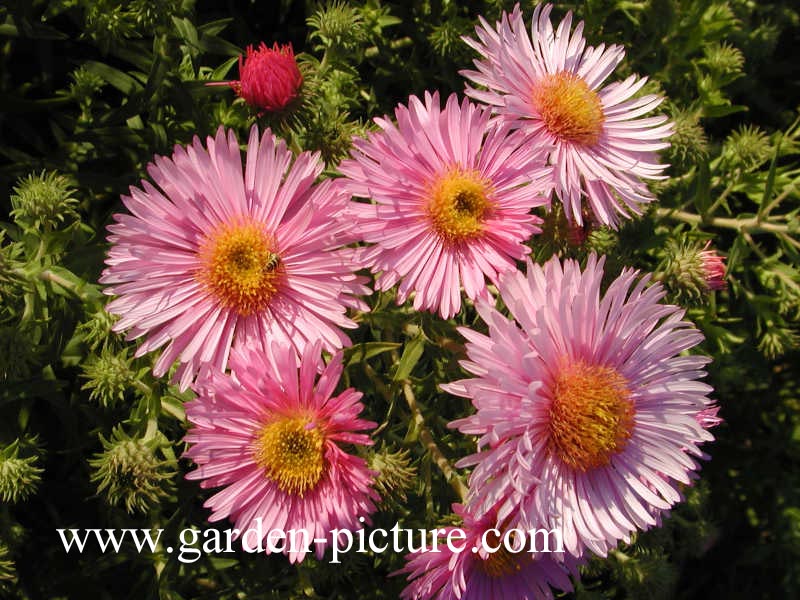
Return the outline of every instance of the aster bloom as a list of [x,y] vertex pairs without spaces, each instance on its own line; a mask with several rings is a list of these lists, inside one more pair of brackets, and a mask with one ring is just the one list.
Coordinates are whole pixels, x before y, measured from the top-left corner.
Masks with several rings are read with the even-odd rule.
[[493,29],[482,17],[476,31],[478,40],[464,38],[482,57],[474,61],[477,70],[466,70],[461,73],[473,83],[486,89],[468,86],[465,93],[475,99],[492,106],[501,117],[528,133],[533,142],[555,146],[549,158],[554,167],[553,178],[554,191],[563,204],[567,218],[582,224],[581,206],[584,196],[599,222],[616,228],[620,218],[642,213],[641,205],[654,199],[641,179],[660,179],[666,166],[659,163],[655,152],[668,146],[663,140],[672,133],[666,116],[640,118],[660,104],[663,99],[655,94],[632,98],[647,80],[635,76],[603,86],[604,82],[623,58],[625,50],[619,45],[587,47],[583,34],[583,21],[572,31],[572,13],[568,13],[554,32],[549,18],[552,6],[536,6],[529,37],[518,4],[511,14],[505,13]]
[[541,219],[529,212],[547,201],[542,195],[550,170],[544,166],[544,147],[523,144],[523,134],[509,134],[508,126],[492,127],[490,110],[481,109],[465,99],[460,105],[456,95],[451,95],[442,111],[438,93],[425,93],[424,101],[411,96],[408,107],[401,105],[395,111],[397,126],[385,118],[374,119],[382,130],[365,140],[354,140],[353,160],[343,161],[339,169],[347,176],[354,195],[374,200],[375,204],[359,204],[353,214],[364,240],[376,245],[364,256],[374,272],[381,272],[376,285],[384,291],[400,282],[396,298],[401,304],[414,292],[414,309],[437,311],[444,318],[453,317],[461,308],[461,286],[470,299],[486,295],[486,277],[494,282],[500,272],[516,268],[515,262],[530,251],[524,244],[532,234],[540,232]]
[[246,57],[239,56],[239,66],[240,80],[228,82],[236,94],[252,107],[264,112],[278,112],[284,110],[299,96],[303,78],[297,64],[291,43],[279,47],[276,42],[271,50],[262,41],[256,50],[252,45],[246,48]]
[[[195,389],[199,396],[186,406],[187,419],[193,425],[184,439],[190,446],[185,455],[198,465],[186,478],[201,481],[201,487],[224,487],[204,503],[212,512],[209,521],[213,522],[229,518],[241,532],[251,529],[262,532],[262,539],[243,539],[250,549],[260,545],[268,554],[280,550],[293,562],[302,561],[306,553],[304,543],[315,544],[317,557],[321,557],[331,540],[331,529],[360,529],[359,517],[365,517],[375,510],[377,495],[370,487],[373,476],[364,459],[347,453],[341,445],[371,445],[371,441],[366,434],[356,432],[372,429],[376,424],[359,418],[361,393],[351,388],[334,396],[342,371],[342,353],[337,353],[326,367],[322,361],[320,343],[307,346],[298,369],[292,348],[274,343],[270,353],[256,347],[234,349],[231,358],[232,377],[214,369]],[[298,532],[295,545],[274,538],[266,539],[272,530]]]
[[568,573],[576,574],[576,561],[567,557],[566,563],[554,560],[550,553],[512,552],[501,542],[507,531],[496,527],[496,512],[490,511],[478,519],[460,505],[453,505],[454,513],[463,519],[463,524],[459,527],[466,537],[453,536],[453,547],[462,546],[462,552],[453,552],[445,543],[454,527],[440,528],[436,552],[429,550],[410,554],[406,557],[407,565],[396,574],[408,574],[410,582],[401,595],[402,600],[478,600],[507,598],[517,600],[535,600],[553,597],[551,586],[564,592],[573,590]]
[[726,271],[724,261],[724,257],[720,256],[716,251],[710,248],[711,241],[709,239],[702,251],[699,252],[699,258],[704,276],[704,280],[707,288],[714,291],[723,290],[727,287],[725,279]]
[[714,438],[701,423],[703,412],[712,407],[709,386],[699,381],[708,357],[680,355],[702,341],[702,334],[683,318],[683,309],[658,302],[666,295],[659,283],[647,287],[647,276],[636,282],[636,271],[626,270],[600,295],[604,261],[591,255],[583,273],[577,263],[568,259],[563,266],[555,256],[542,267],[528,263],[527,275],[517,271],[501,278],[498,291],[514,320],[509,319],[485,304],[478,309],[489,329],[487,336],[462,327],[461,333],[468,339],[465,369],[476,376],[443,386],[448,392],[471,399],[478,412],[451,424],[465,434],[478,435],[480,452],[462,461],[462,465],[472,464],[470,509],[478,511],[499,502],[498,519],[513,518],[525,528],[562,529],[565,549],[577,557],[587,548],[601,555],[636,530],[656,525],[658,515],[680,500],[679,484],[689,484],[702,454],[697,446]]
[[197,137],[188,148],[176,146],[172,158],[157,157],[147,170],[160,190],[146,180],[122,201],[132,214],[115,214],[116,223],[109,226],[111,247],[100,282],[106,284],[105,294],[119,296],[107,305],[107,311],[120,317],[113,330],[128,331],[128,340],[146,336],[135,356],[166,346],[152,369],[156,377],[165,374],[176,360],[181,364],[175,376],[184,390],[199,371],[211,365],[224,370],[232,344],[277,339],[301,353],[305,346],[319,339],[330,352],[350,343],[340,328],[356,327],[345,314],[347,307],[367,308],[356,296],[368,292],[355,275],[354,251],[341,246],[352,241],[348,224],[341,218],[350,203],[348,194],[334,181],[312,184],[323,168],[317,154],[301,153],[292,164],[292,153],[268,131],[260,138],[254,126],[250,134],[244,175],[239,147],[233,132],[219,129],[214,139],[208,137],[206,150]]

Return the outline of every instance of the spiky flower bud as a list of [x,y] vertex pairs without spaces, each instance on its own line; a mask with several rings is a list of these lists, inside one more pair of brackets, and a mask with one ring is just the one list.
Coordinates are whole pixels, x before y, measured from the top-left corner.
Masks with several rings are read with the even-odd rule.
[[769,137],[758,126],[746,125],[731,133],[725,141],[723,147],[723,155],[725,162],[733,168],[741,168],[748,171],[754,170],[760,166],[768,159],[772,152]]
[[35,464],[39,457],[35,455],[23,458],[19,458],[19,439],[14,442],[0,451],[0,500],[7,503],[13,503],[25,499],[34,493],[41,480],[40,474],[44,471]]
[[307,149],[320,151],[323,159],[329,166],[335,164],[347,156],[352,146],[352,140],[358,136],[365,137],[366,129],[361,123],[350,121],[348,112],[341,112],[333,116],[319,112],[307,122],[306,145]]
[[76,327],[76,335],[79,335],[93,352],[117,336],[112,330],[114,323],[118,320],[117,316],[111,314],[104,310],[100,310],[91,314],[89,318]]
[[711,291],[725,289],[725,272],[724,259],[713,250],[709,250],[710,240],[701,251],[698,244],[692,242],[684,243],[672,240],[667,244],[666,255],[659,273],[659,277],[678,302],[695,301],[702,299]]
[[615,231],[605,227],[601,227],[591,231],[588,236],[586,242],[587,250],[594,252],[601,255],[611,254],[619,242],[619,234]]
[[12,210],[10,214],[21,227],[49,231],[69,220],[79,218],[76,209],[79,201],[73,197],[74,192],[66,178],[55,172],[47,172],[43,170],[39,175],[32,174],[18,181],[11,197]]
[[16,569],[15,565],[8,548],[5,544],[0,542],[0,590],[8,590],[11,584],[15,583],[17,578]]
[[444,58],[466,56],[469,52],[469,46],[463,42],[464,36],[470,35],[474,26],[471,20],[465,18],[460,16],[456,16],[446,20],[438,25],[433,26],[432,30],[428,37],[431,46],[438,55]]
[[385,509],[394,502],[406,502],[406,492],[413,487],[417,475],[416,468],[413,467],[407,450],[400,450],[392,452],[388,447],[372,452],[368,459],[369,468],[377,473],[374,483],[374,488],[381,497],[380,506]]
[[105,85],[105,81],[93,72],[81,65],[70,74],[72,81],[69,87],[69,93],[71,97],[79,102],[83,102],[91,97]]
[[704,129],[699,121],[700,114],[696,111],[675,109],[672,113],[674,128],[673,134],[670,138],[670,146],[666,151],[668,161],[681,170],[685,170],[708,158],[708,141]]
[[742,74],[742,69],[745,60],[742,52],[737,48],[727,43],[709,44],[704,47],[705,58],[704,63],[710,68],[712,72],[725,78],[725,81],[728,82]]
[[344,2],[334,1],[319,10],[305,21],[311,30],[310,40],[318,39],[325,48],[332,47],[345,50],[355,48],[366,40],[367,35],[361,13],[355,8]]
[[784,354],[788,351],[800,347],[800,337],[792,329],[778,325],[769,321],[765,325],[758,343],[758,349],[764,356],[770,360],[776,359]]
[[125,392],[135,383],[135,373],[130,369],[132,359],[127,357],[127,351],[123,350],[117,353],[105,347],[101,353],[82,366],[83,375],[88,381],[81,389],[90,390],[90,399],[98,402],[105,406],[113,405],[117,400],[123,400]]
[[23,245],[19,243],[6,243],[5,232],[0,231],[0,300],[6,301],[7,297],[18,293],[18,287],[25,285],[25,278],[19,270],[23,263]]
[[247,47],[245,56],[239,56],[239,66],[240,80],[228,82],[234,90],[248,105],[261,112],[275,113],[285,111],[299,97],[303,79],[294,55],[292,44],[279,46],[276,42],[271,50],[262,41],[256,50],[252,45]]
[[104,494],[108,503],[113,506],[124,506],[129,513],[136,511],[144,512],[161,498],[168,494],[167,483],[174,475],[173,463],[155,456],[161,442],[155,439],[147,440],[130,438],[121,428],[116,427],[108,440],[99,435],[104,450],[88,461],[93,470],[90,481],[98,483],[98,494]]

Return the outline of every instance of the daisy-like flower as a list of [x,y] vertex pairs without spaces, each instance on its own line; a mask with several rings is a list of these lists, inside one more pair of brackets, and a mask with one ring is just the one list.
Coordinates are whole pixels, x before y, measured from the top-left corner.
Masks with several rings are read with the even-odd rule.
[[[361,393],[351,388],[334,396],[342,371],[342,353],[337,353],[326,367],[322,364],[320,343],[307,346],[298,369],[292,348],[275,343],[269,353],[258,347],[235,348],[230,359],[233,377],[215,369],[195,387],[199,397],[186,405],[187,418],[193,425],[184,439],[190,446],[185,455],[197,464],[197,469],[187,474],[188,479],[201,480],[201,487],[226,487],[207,500],[205,506],[212,510],[211,523],[228,517],[242,533],[251,530],[258,532],[241,541],[251,549],[260,546],[267,554],[281,550],[292,562],[304,560],[307,545],[314,544],[319,558],[331,541],[332,529],[360,529],[359,517],[365,518],[374,511],[377,494],[370,488],[373,476],[364,459],[347,453],[340,445],[371,445],[370,437],[358,432],[374,428],[376,424],[359,418]],[[276,537],[273,531],[285,532],[286,540]],[[292,539],[289,534],[290,530],[297,532]]]
[[530,251],[524,244],[532,234],[540,232],[541,218],[530,214],[531,209],[547,203],[541,192],[546,189],[550,170],[544,166],[544,147],[522,143],[525,135],[509,133],[508,126],[492,127],[490,111],[481,109],[465,99],[460,105],[456,95],[451,95],[442,111],[438,93],[425,94],[424,101],[411,96],[408,107],[401,105],[396,109],[397,126],[385,118],[374,119],[382,130],[365,140],[355,140],[352,160],[343,161],[339,168],[348,178],[353,195],[374,200],[375,204],[357,204],[358,228],[364,240],[376,244],[364,257],[380,275],[376,286],[385,291],[400,282],[396,298],[401,304],[414,292],[414,309],[437,311],[444,319],[454,316],[461,308],[461,286],[470,299],[486,295],[486,279],[495,280],[499,272],[517,268],[515,262]]
[[[568,556],[557,562],[549,552],[541,552],[544,538],[523,540],[509,536],[508,544],[518,552],[513,552],[502,542],[508,532],[497,527],[496,512],[490,511],[478,519],[460,505],[453,505],[454,513],[464,520],[460,528],[450,527],[438,529],[437,551],[423,551],[407,555],[407,565],[396,574],[407,574],[410,582],[401,595],[402,600],[478,600],[507,598],[517,600],[534,600],[554,598],[551,587],[568,592],[573,589],[568,574],[576,574],[576,561]],[[463,536],[450,533],[457,529],[463,532]],[[445,543],[447,539],[453,540],[452,548]],[[532,542],[537,552],[530,552]],[[462,550],[454,553],[458,546]]]
[[463,328],[468,344],[464,369],[477,376],[443,386],[448,392],[471,399],[478,412],[451,424],[467,434],[479,435],[479,452],[461,463],[472,464],[470,509],[479,512],[499,502],[499,520],[513,516],[524,527],[561,528],[566,550],[579,557],[586,548],[603,555],[620,540],[628,540],[631,532],[657,524],[657,516],[680,500],[679,483],[688,485],[702,455],[698,445],[713,439],[702,421],[706,410],[712,407],[709,386],[699,381],[708,357],[680,355],[700,342],[704,336],[683,318],[683,309],[660,303],[665,293],[658,283],[648,287],[646,277],[635,283],[636,272],[627,269],[600,295],[604,261],[591,256],[583,273],[576,261],[552,259],[543,266],[528,264],[527,275],[517,271],[501,278],[498,291],[515,320],[509,320],[487,304],[478,309],[489,327],[488,336]]
[[654,199],[641,179],[659,179],[666,165],[658,164],[657,151],[668,146],[663,140],[673,132],[666,116],[640,118],[660,104],[662,98],[656,95],[632,98],[647,80],[634,76],[602,86],[624,56],[624,49],[619,45],[587,47],[583,35],[583,21],[572,31],[572,14],[568,12],[555,31],[549,19],[552,5],[536,6],[529,37],[518,4],[511,14],[505,13],[493,29],[482,17],[476,31],[478,40],[464,38],[482,57],[474,61],[477,69],[462,71],[464,76],[482,88],[467,86],[467,95],[494,108],[495,112],[530,135],[533,142],[555,146],[549,158],[554,168],[553,181],[555,193],[563,204],[567,218],[582,224],[581,206],[584,196],[599,222],[616,228],[620,218],[642,213],[641,205]]
[[232,344],[274,339],[296,349],[298,356],[307,344],[320,339],[330,352],[350,343],[339,327],[356,327],[345,313],[347,307],[367,308],[355,295],[369,292],[354,274],[353,250],[341,247],[351,242],[350,226],[342,217],[351,201],[340,185],[332,181],[312,184],[323,168],[317,154],[301,153],[292,164],[292,153],[268,131],[260,139],[255,126],[250,133],[246,165],[243,175],[240,149],[233,133],[219,129],[215,139],[208,137],[206,150],[197,137],[188,148],[176,146],[172,158],[157,157],[147,170],[160,189],[146,181],[122,201],[132,214],[118,214],[109,229],[111,245],[101,283],[108,285],[104,293],[119,296],[107,305],[107,311],[120,317],[113,330],[128,331],[128,340],[145,336],[136,357],[168,344],[154,365],[154,375],[163,376],[177,359],[181,365],[175,376],[184,390],[200,369],[211,365],[224,370]]

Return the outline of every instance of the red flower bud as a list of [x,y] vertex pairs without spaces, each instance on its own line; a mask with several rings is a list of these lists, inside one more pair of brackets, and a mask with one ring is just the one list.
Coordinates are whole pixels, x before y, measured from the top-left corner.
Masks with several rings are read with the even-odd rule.
[[704,273],[704,279],[709,290],[721,290],[725,289],[727,285],[725,280],[726,270],[723,257],[717,254],[715,250],[708,250],[712,241],[709,240],[703,250],[699,254],[702,269]]
[[246,57],[239,56],[239,66],[240,80],[229,83],[239,97],[244,99],[246,103],[262,112],[277,112],[286,108],[299,94],[303,79],[297,64],[291,44],[279,46],[276,42],[271,50],[262,42],[255,51],[252,45],[246,48]]

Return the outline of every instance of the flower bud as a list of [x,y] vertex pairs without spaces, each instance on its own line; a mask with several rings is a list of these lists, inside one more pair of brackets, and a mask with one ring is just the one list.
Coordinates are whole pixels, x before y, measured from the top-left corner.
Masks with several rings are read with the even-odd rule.
[[722,155],[724,162],[732,168],[744,169],[746,171],[751,171],[761,166],[770,157],[772,150],[769,138],[766,133],[756,126],[746,125],[731,133],[724,142]]
[[725,289],[727,286],[725,279],[726,271],[723,257],[717,254],[715,250],[708,250],[712,241],[709,240],[703,250],[699,252],[700,261],[702,268],[707,289],[716,291]]
[[126,390],[135,382],[135,375],[130,367],[131,359],[127,358],[124,350],[117,354],[105,347],[100,355],[96,356],[82,367],[84,377],[89,380],[81,389],[90,390],[90,399],[99,402],[104,406],[112,405],[118,400],[122,400]]
[[17,580],[16,567],[8,547],[6,544],[0,542],[0,591],[11,592],[12,590],[11,586],[15,584]]
[[351,6],[344,2],[331,2],[307,19],[307,24],[311,30],[309,40],[319,40],[324,48],[332,47],[346,50],[356,48],[367,39],[368,33],[359,9]]
[[659,276],[667,288],[675,297],[676,301],[698,301],[711,291],[720,290],[726,288],[724,259],[713,250],[709,250],[710,240],[702,250],[694,243],[681,243],[673,241],[667,245],[667,255],[663,263],[663,267]]
[[165,495],[164,482],[172,478],[174,473],[169,462],[158,458],[155,453],[159,443],[155,440],[132,439],[120,429],[115,427],[111,439],[107,440],[101,435],[103,451],[88,461],[94,471],[90,481],[98,483],[98,493],[104,493],[109,504],[113,506],[124,505],[129,514],[137,510],[144,512]]
[[78,214],[75,209],[79,201],[73,197],[74,190],[70,188],[67,179],[57,173],[43,171],[38,175],[30,175],[18,181],[11,197],[12,210],[10,214],[21,227],[26,228],[50,230],[55,228],[69,219],[78,219]]
[[381,497],[380,507],[387,508],[393,502],[406,502],[406,492],[413,486],[417,475],[416,470],[411,464],[408,451],[404,450],[392,452],[387,448],[383,448],[372,453],[368,459],[368,467],[377,473],[374,483],[374,488]]
[[708,140],[703,127],[700,122],[700,111],[674,109],[671,114],[674,125],[674,131],[670,139],[670,146],[665,152],[670,162],[682,172],[708,159]]
[[13,503],[27,498],[35,491],[41,479],[40,475],[44,470],[34,465],[38,459],[37,455],[24,458],[19,458],[19,440],[15,440],[15,442],[0,451],[0,500],[7,503]]
[[256,50],[252,45],[247,47],[246,57],[240,56],[239,61],[240,80],[229,83],[239,97],[244,99],[247,104],[261,112],[279,112],[285,110],[299,95],[303,78],[296,61],[291,43],[279,47],[276,42],[271,50],[262,42]]

